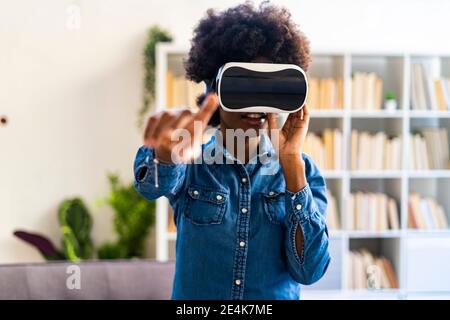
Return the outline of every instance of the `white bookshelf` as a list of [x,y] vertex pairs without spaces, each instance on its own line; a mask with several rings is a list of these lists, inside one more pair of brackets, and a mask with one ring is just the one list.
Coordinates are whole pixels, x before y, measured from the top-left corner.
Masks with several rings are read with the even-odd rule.
[[[330,250],[332,261],[325,277],[312,286],[303,286],[303,298],[351,298],[355,299],[362,298],[400,299],[438,295],[450,297],[450,230],[408,230],[407,225],[408,194],[412,191],[417,192],[424,196],[432,196],[444,207],[447,218],[450,222],[450,170],[409,170],[409,131],[424,126],[445,127],[450,130],[450,111],[410,111],[410,69],[413,62],[424,61],[432,66],[434,75],[450,77],[450,55],[368,52],[336,52],[332,50],[313,51],[312,65],[308,73],[315,77],[341,77],[344,81],[344,108],[340,110],[312,110],[312,117],[310,123],[310,131],[319,133],[325,128],[339,128],[343,134],[343,159],[344,169],[335,171],[323,171],[327,184],[337,201],[342,230],[330,230]],[[403,136],[402,155],[402,170],[379,170],[357,171],[349,170],[350,136],[352,129],[364,130],[373,132],[384,131],[390,134]],[[349,194],[354,191],[384,192],[397,201],[400,218],[400,229],[380,232],[356,231],[347,231],[345,227],[347,223],[345,215]],[[370,248],[374,253],[383,255],[391,261],[399,283],[399,289],[379,290],[351,290],[347,288],[348,278],[347,256],[349,249]],[[351,76],[354,71],[375,72],[383,78],[383,93],[387,90],[396,92],[398,109],[393,111],[383,110],[379,111],[351,110]],[[183,74],[182,58],[187,56],[188,46],[163,43],[157,46],[156,63],[156,110],[162,110],[166,104],[166,74],[169,69],[176,74]],[[156,245],[156,259],[162,261],[174,258],[174,246],[177,234],[167,232],[168,220],[168,201],[160,198],[157,202]]]

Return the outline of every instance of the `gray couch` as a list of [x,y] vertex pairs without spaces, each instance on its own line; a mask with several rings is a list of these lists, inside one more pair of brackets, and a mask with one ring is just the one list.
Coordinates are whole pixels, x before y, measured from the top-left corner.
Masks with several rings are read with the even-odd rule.
[[[145,260],[129,261],[102,261],[84,262],[76,264],[68,262],[59,262],[30,264],[0,265],[0,299],[170,299],[174,270],[174,262],[162,263]],[[79,282],[71,282],[69,278],[69,286],[67,285],[68,277],[80,274]],[[70,270],[72,265],[79,266],[75,272]],[[79,289],[70,285],[75,283],[81,284]]]

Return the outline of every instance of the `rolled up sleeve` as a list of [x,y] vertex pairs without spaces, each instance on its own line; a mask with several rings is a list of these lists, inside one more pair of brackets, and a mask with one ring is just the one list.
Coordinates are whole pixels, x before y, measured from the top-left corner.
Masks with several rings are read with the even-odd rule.
[[[285,200],[286,212],[285,224],[287,229],[286,241],[285,245],[286,249],[288,269],[291,275],[297,282],[307,285],[311,284],[319,280],[324,274],[329,265],[330,259],[328,248],[329,239],[325,216],[327,204],[325,180],[309,158],[307,164],[309,168],[307,177],[308,183],[303,189],[296,193],[286,190]],[[302,245],[301,256],[298,255],[296,238],[297,228],[301,228],[302,234]]]

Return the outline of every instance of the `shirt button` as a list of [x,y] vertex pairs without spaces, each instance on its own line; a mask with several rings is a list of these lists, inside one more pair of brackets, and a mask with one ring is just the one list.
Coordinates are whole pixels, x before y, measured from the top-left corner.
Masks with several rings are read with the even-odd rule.
[[242,207],[241,212],[245,214],[246,213],[248,212],[247,208],[243,208]]
[[241,180],[242,183],[246,183],[247,181],[247,180],[244,176]]
[[245,247],[245,243],[246,242],[242,241],[239,243],[240,247]]
[[296,207],[297,210],[301,210],[302,206],[301,204],[297,204]]
[[241,283],[241,280],[237,279],[236,281],[235,279],[235,284],[238,285],[242,284]]
[[217,194],[216,199],[220,201],[221,200],[224,198],[220,195],[218,195]]
[[269,194],[269,196],[272,196],[276,193],[274,191],[270,191]]
[[194,189],[193,193],[196,197],[197,196],[199,195],[199,191],[195,190]]

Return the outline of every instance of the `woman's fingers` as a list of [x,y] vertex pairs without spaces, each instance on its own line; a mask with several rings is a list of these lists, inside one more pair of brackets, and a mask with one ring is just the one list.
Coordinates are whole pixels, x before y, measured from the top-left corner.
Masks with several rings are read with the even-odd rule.
[[175,130],[180,129],[184,129],[185,125],[192,121],[193,116],[191,111],[187,109],[185,109],[181,111],[177,113],[177,114],[167,125],[160,133],[161,137],[160,142],[166,146],[168,147],[171,146],[174,141],[172,141],[172,134]]
[[[191,134],[194,134],[194,125],[195,121],[200,121],[202,129],[205,128],[218,106],[217,96],[215,94],[211,94],[206,97],[200,110],[194,115],[188,110],[184,110],[180,112],[167,111],[151,116],[148,120],[144,135],[144,144],[150,148],[170,150],[173,146],[171,138],[173,131],[177,129],[188,129]],[[187,150],[186,154],[195,153],[194,150]],[[187,146],[187,149],[196,149],[192,146]],[[191,137],[191,141],[194,140],[195,137]],[[199,139],[201,142],[201,137]],[[191,157],[192,155],[187,156]]]
[[168,126],[176,116],[174,113],[170,112],[163,112],[159,119],[159,120],[154,126],[154,128],[151,134],[150,138],[152,142],[152,147],[156,148],[160,145],[163,138],[162,134],[163,130],[167,128]]
[[268,134],[270,139],[272,139],[272,135],[273,131],[271,130],[276,130],[278,129],[277,120],[277,115],[273,113],[269,113],[267,116],[268,124]]
[[171,124],[172,129],[183,128],[184,128],[187,123],[192,120],[193,116],[191,111],[187,109],[183,110],[180,113],[174,120]]
[[289,139],[298,139],[302,137],[306,132],[308,128],[310,117],[310,113],[306,104],[302,109],[296,112],[289,115],[287,120],[283,128],[283,130],[289,134]]
[[200,121],[202,122],[202,126],[205,127],[208,123],[208,122],[216,110],[218,106],[218,99],[216,95],[217,94],[208,94],[208,95],[205,99],[199,111],[194,117],[194,121]]
[[268,128],[269,130],[273,129],[277,129],[278,125],[277,124],[277,115],[273,113],[269,113],[267,116],[268,122]]
[[292,138],[295,139],[304,139],[306,135],[308,129],[310,117],[310,113],[308,108],[306,105],[301,109],[301,113],[296,120],[297,121],[293,121],[291,131],[292,129],[293,134]]
[[147,122],[146,128],[144,132],[144,145],[148,147],[152,147],[153,142],[151,138],[153,132],[158,121],[160,114],[155,114],[157,115],[150,116]]
[[286,123],[287,125],[293,128],[301,128],[308,124],[309,123],[309,119],[310,113],[308,107],[305,105],[302,109],[296,112],[289,115],[287,120]]

